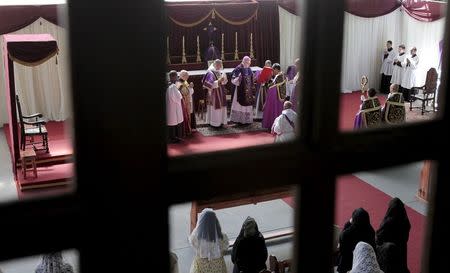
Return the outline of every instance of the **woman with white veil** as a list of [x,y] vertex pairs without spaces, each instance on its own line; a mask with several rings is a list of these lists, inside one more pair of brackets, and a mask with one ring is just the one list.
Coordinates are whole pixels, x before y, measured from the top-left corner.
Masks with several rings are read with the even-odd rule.
[[351,271],[348,273],[383,273],[379,266],[375,252],[371,245],[365,242],[360,241],[356,246],[353,252],[353,262]]
[[61,252],[55,252],[57,253],[52,253],[43,255],[41,263],[36,267],[35,273],[73,273],[73,269],[71,265],[65,262],[64,261]]
[[189,238],[189,240],[196,253],[190,269],[190,273],[227,273],[225,262],[223,256],[229,245],[229,242],[226,234],[222,233],[220,224],[213,209],[206,208],[200,214],[196,226]]

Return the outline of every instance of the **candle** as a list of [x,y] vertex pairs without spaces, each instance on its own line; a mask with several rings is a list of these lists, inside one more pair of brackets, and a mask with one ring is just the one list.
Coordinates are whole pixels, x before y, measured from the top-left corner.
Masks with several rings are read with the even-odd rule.
[[222,38],[222,42],[221,46],[222,48],[221,55],[221,59],[224,60],[225,60],[224,53],[224,34],[223,32],[221,36]]

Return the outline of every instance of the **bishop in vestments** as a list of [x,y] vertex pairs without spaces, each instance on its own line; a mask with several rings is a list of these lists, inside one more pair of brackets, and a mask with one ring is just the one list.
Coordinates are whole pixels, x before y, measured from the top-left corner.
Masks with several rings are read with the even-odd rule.
[[210,66],[206,74],[203,79],[203,88],[208,90],[207,99],[207,107],[206,122],[211,126],[215,127],[226,126],[227,124],[227,106],[226,95],[224,87],[228,82],[226,74],[222,70],[222,62],[220,59],[216,59]]
[[232,73],[232,82],[235,86],[235,89],[232,104],[230,118],[231,121],[236,123],[243,124],[251,124],[253,121],[253,94],[254,84],[253,75],[252,71],[250,67],[251,63],[250,57],[246,56],[242,59],[242,63],[235,68]]

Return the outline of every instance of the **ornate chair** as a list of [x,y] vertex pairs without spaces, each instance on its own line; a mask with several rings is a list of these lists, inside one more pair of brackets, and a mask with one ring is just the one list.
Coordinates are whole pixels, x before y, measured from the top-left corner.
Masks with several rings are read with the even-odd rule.
[[[427,73],[425,85],[421,87],[413,87],[411,91],[410,108],[411,112],[413,108],[417,108],[421,109],[422,116],[425,112],[432,112],[426,109],[426,107],[430,101],[432,102],[433,112],[436,110],[435,105],[435,100],[437,85],[438,74],[435,68],[430,68]],[[412,103],[414,100],[418,100],[422,102],[421,106],[412,107]]]
[[[20,144],[21,150],[25,151],[26,145],[32,145],[35,151],[40,150],[45,150],[47,154],[49,152],[48,141],[48,133],[46,127],[45,128],[46,121],[42,119],[42,114],[37,113],[30,115],[23,115],[20,102],[18,95],[16,95],[16,99],[19,117],[20,128],[21,132],[20,139],[21,139]],[[38,142],[34,141],[34,138],[38,136],[42,136],[42,141]],[[34,144],[42,144],[42,148],[37,148]],[[29,143],[26,142],[29,140]]]
[[405,108],[403,95],[400,93],[394,93],[388,99],[385,104],[385,106],[383,110],[383,119],[386,123],[390,124],[394,124],[403,123],[405,120],[406,113],[405,112]]

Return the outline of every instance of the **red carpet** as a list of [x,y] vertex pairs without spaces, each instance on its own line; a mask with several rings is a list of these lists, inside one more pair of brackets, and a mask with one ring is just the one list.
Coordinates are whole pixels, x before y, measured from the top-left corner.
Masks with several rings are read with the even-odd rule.
[[[340,108],[339,127],[341,131],[349,131],[353,130],[354,120],[356,114],[359,110],[360,105],[361,101],[360,99],[361,95],[360,91],[356,91],[351,93],[342,93],[340,96]],[[386,100],[384,95],[378,93],[378,98],[383,106]]]
[[[70,132],[67,131],[68,122],[56,122],[52,121],[45,124],[48,132],[49,144],[49,153],[38,153],[38,162],[43,161],[62,160],[60,159],[70,158],[73,154],[73,147]],[[10,151],[11,151],[11,141],[9,131],[9,124],[5,124],[3,128]]]
[[[248,132],[250,133],[225,135],[205,137],[199,133],[194,133],[192,136],[181,143],[168,145],[168,156],[177,156],[197,153],[201,153],[240,148],[273,143],[274,138],[269,132]],[[353,130],[354,117],[359,110],[361,92],[357,92],[341,94],[340,99],[340,109],[339,128],[343,131]],[[385,100],[384,96],[380,94],[379,97],[381,103],[384,104]]]
[[[387,209],[388,203],[391,199],[391,197],[352,175],[342,176],[337,180],[335,216],[335,223],[342,228],[345,222],[349,220],[354,209],[362,207],[369,212],[371,219],[371,223],[375,230],[377,230],[384,216]],[[424,234],[425,231],[426,217],[407,206],[406,207],[407,213],[412,227],[410,233],[408,245],[408,265],[411,273],[419,273],[420,271]],[[294,206],[294,198],[285,198],[284,201],[291,206]]]
[[[69,163],[73,160],[73,149],[71,135],[68,126],[70,126],[70,122],[52,122],[47,122],[46,127],[48,132],[49,144],[49,153],[45,153],[44,151],[38,151],[36,162],[38,166],[38,178],[33,178],[33,172],[27,172],[27,179],[24,179],[19,168],[16,179],[19,196],[21,198],[28,196],[21,191],[39,188],[60,186],[66,184],[70,184],[74,175],[73,169],[74,169],[73,163]],[[6,138],[10,151],[12,150],[8,124],[3,125]],[[38,191],[42,194],[43,190],[33,190],[34,193],[30,193],[29,195],[38,195]]]
[[273,143],[274,141],[274,136],[267,132],[252,132],[237,134],[232,134],[216,136],[210,136],[206,137],[197,132],[194,132],[191,137],[187,138],[183,142],[175,144],[168,144],[168,156],[177,156],[197,153],[201,153],[240,148]]

